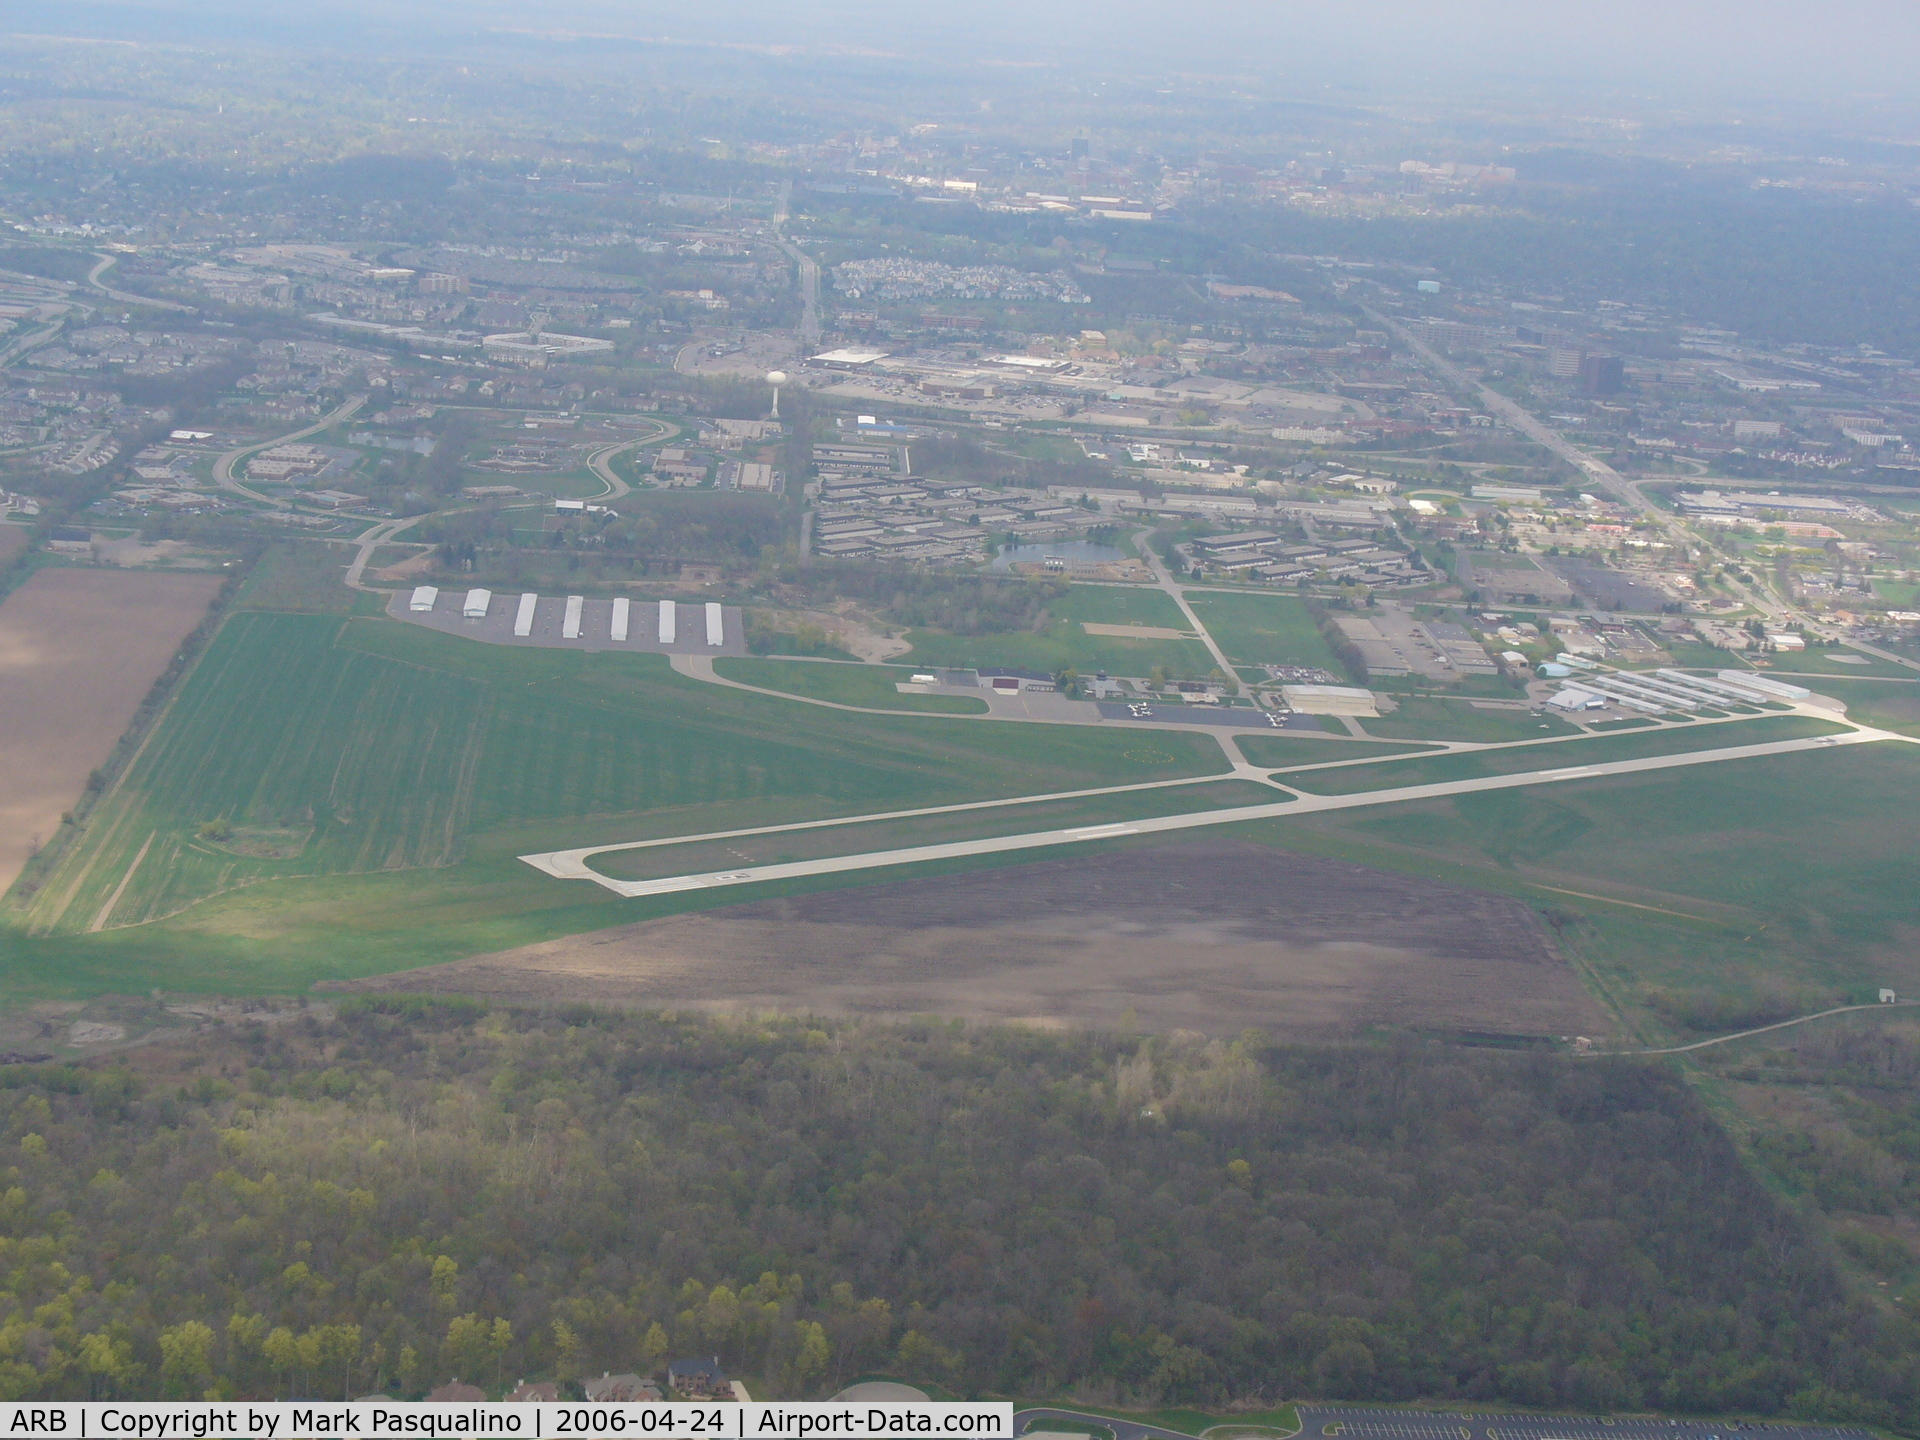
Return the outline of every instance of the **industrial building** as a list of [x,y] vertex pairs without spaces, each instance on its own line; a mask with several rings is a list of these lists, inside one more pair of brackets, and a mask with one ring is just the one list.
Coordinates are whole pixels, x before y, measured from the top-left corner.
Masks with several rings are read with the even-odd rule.
[[1360,688],[1324,685],[1300,684],[1281,686],[1281,696],[1287,707],[1301,714],[1341,716],[1374,717],[1379,714],[1377,698],[1372,691]]
[[1540,667],[1543,678],[1566,677],[1576,665],[1583,673],[1568,682],[1545,703],[1560,710],[1594,709],[1611,703],[1646,713],[1689,712],[1705,707],[1751,706],[1790,703],[1807,698],[1812,693],[1805,688],[1744,672],[1724,670],[1709,678],[1669,667],[1650,672],[1608,670],[1570,655],[1561,655],[1559,663]]

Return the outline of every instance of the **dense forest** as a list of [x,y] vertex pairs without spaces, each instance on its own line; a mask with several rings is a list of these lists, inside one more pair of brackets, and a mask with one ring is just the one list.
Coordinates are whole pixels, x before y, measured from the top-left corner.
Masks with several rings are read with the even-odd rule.
[[964,1392],[1221,1403],[1298,1396],[1777,1412],[1915,1423],[1914,1326],[1847,1294],[1832,1254],[1766,1192],[1677,1075],[1658,1064],[1463,1051],[1409,1041],[1322,1048],[966,1027],[488,1010],[457,1003],[380,1000],[217,1029],[101,1063],[0,1068],[0,1396],[415,1393],[456,1374],[490,1387],[710,1352],[775,1395],[820,1395],[855,1373],[887,1371]]
[[728,492],[649,491],[620,498],[616,513],[554,518],[530,527],[525,514],[494,507],[431,516],[415,532],[438,547],[434,559],[441,571],[512,583],[561,572],[612,582],[645,576],[652,570],[674,575],[683,561],[707,561],[734,565],[755,564],[787,538],[789,521],[775,497]]
[[850,599],[872,606],[892,623],[962,635],[980,635],[1046,629],[1050,621],[1049,605],[1066,594],[1070,585],[1064,580],[1022,578],[1009,574],[943,574],[912,566],[821,560],[808,567],[784,566],[779,576],[785,595],[804,603],[819,604],[834,598]]
[[1920,1029],[1911,1024],[1854,1025],[1783,1030],[1768,1043],[1722,1049],[1705,1062],[1726,1095],[1746,1113],[1750,1147],[1755,1160],[1796,1203],[1824,1215],[1850,1264],[1907,1309],[1920,1308],[1920,1191]]

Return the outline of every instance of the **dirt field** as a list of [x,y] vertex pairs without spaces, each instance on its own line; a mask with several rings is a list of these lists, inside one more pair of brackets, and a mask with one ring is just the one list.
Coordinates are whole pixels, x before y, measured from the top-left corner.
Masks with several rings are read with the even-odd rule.
[[1249,1026],[1303,1038],[1389,1025],[1436,1031],[1600,1036],[1608,1026],[1530,909],[1502,897],[1215,837],[767,902],[663,919],[340,986],[344,989],[459,992],[512,1001],[585,1001],[658,1007],[885,1015],[933,1014],[1056,1025],[1121,1025],[1131,1010],[1142,1028],[1234,1034]]
[[0,604],[0,890],[11,885],[36,844],[53,834],[61,815],[82,794],[88,773],[108,756],[136,708],[187,633],[199,621],[222,581],[218,576],[65,569],[43,569]]

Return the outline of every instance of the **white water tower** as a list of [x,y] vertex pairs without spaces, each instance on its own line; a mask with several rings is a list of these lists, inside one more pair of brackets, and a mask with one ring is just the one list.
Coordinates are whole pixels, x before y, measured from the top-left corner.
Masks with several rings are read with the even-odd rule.
[[774,370],[767,373],[766,378],[767,383],[773,387],[773,400],[771,414],[771,419],[778,420],[779,416],[778,404],[780,387],[786,383],[789,377],[786,372],[779,370]]

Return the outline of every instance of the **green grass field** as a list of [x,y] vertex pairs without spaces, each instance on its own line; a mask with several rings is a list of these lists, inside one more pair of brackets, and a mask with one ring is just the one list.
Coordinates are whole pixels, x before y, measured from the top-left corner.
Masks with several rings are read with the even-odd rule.
[[1819,692],[1846,703],[1848,717],[1865,724],[1901,733],[1920,736],[1920,683],[1877,680],[1822,680],[1818,685]]
[[[28,914],[35,926],[85,927],[112,902],[109,923],[132,923],[172,912],[207,894],[274,875],[440,866],[456,856],[467,821],[488,706],[481,687],[468,678],[374,663],[332,643],[349,622],[333,617],[245,612],[228,622],[122,787],[96,813],[83,846],[35,897]],[[251,829],[307,836],[297,855],[270,859],[243,853]],[[197,837],[198,827],[221,821],[241,831],[241,839],[223,844]]]
[[1332,654],[1302,600],[1281,596],[1248,594],[1240,595],[1191,591],[1186,598],[1211,635],[1231,660],[1256,664],[1291,664],[1325,669],[1344,676],[1346,667]]
[[[294,540],[274,543],[263,552],[240,589],[236,604],[247,608],[344,615],[351,611],[357,594],[340,583],[353,552],[347,547],[330,545],[323,542]],[[419,552],[382,546],[375,554],[385,564]]]
[[1314,771],[1286,779],[1287,784],[1319,794],[1337,794],[1556,769],[1671,754],[1678,754],[1842,733],[1844,726],[1807,717],[1785,716],[1708,726],[1613,734],[1544,745],[1523,745],[1500,749],[1404,758],[1325,771]]
[[[334,975],[370,973],[639,918],[648,910],[541,876],[512,857],[538,849],[1205,774],[1227,768],[1212,737],[850,714],[709,685],[673,673],[662,657],[487,646],[388,620],[243,611],[229,619],[119,788],[98,807],[78,846],[9,924],[0,993],[67,994],[93,986],[284,990]],[[215,820],[233,828],[230,838],[201,838],[199,827]]]
[[1191,627],[1171,597],[1159,589],[1108,585],[1074,584],[1067,593],[1049,607],[1054,618],[1114,625],[1139,625],[1190,631]]
[[1578,728],[1550,714],[1535,716],[1523,709],[1476,707],[1466,701],[1404,696],[1393,713],[1360,721],[1367,734],[1383,738],[1469,741],[1495,743],[1577,733]]
[[1685,669],[1697,669],[1712,672],[1720,669],[1749,670],[1754,668],[1734,652],[1723,650],[1694,641],[1669,638],[1664,643],[1671,660],[1649,668],[1659,668],[1662,664]]
[[1875,595],[1880,599],[1892,605],[1909,608],[1920,598],[1920,583],[1877,578],[1873,583]]
[[1237,737],[1236,743],[1249,761],[1255,765],[1275,766],[1323,763],[1333,761],[1359,760],[1411,753],[1425,753],[1437,748],[1418,744],[1397,744],[1357,741],[1348,736],[1328,734],[1323,738],[1297,733],[1283,733],[1271,735],[1244,735]]
[[1920,958],[1909,943],[1920,880],[1920,857],[1911,846],[1912,818],[1920,804],[1920,747],[1891,742],[1437,799],[1234,827],[1246,838],[1514,894],[1573,917],[1561,940],[1649,1040],[1672,1035],[1643,1003],[1649,990],[1670,987],[1740,991],[1778,981],[1843,995],[1882,983],[1903,990],[1920,984]]
[[724,678],[780,692],[859,707],[952,714],[984,714],[989,708],[984,700],[956,696],[902,694],[895,687],[916,673],[913,668],[730,657],[717,658],[714,671]]
[[1078,619],[1054,619],[1044,634],[1023,633],[957,637],[926,630],[910,630],[905,637],[915,646],[903,659],[914,666],[967,668],[981,666],[1027,668],[1054,674],[1068,665],[1088,674],[1103,670],[1113,675],[1146,676],[1157,665],[1176,677],[1205,676],[1213,667],[1211,656],[1200,640],[1130,639],[1085,633]]

